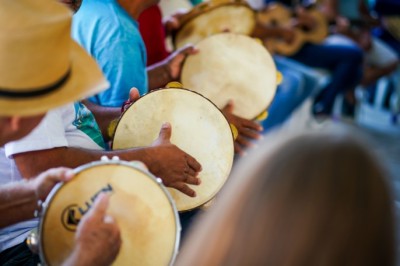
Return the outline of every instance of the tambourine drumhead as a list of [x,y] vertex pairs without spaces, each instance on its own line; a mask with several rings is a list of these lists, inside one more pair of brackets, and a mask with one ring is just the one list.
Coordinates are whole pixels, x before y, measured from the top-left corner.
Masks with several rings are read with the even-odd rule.
[[73,248],[76,223],[93,202],[95,196],[101,191],[112,193],[108,209],[108,213],[115,218],[120,228],[122,240],[122,246],[114,265],[168,265],[172,263],[177,251],[180,233],[180,228],[176,209],[167,191],[151,174],[134,167],[131,163],[118,161],[110,163],[100,162],[81,167],[72,180],[60,186],[47,200],[45,212],[40,224],[40,246],[42,261],[49,265],[61,265]]
[[276,76],[277,71],[272,57],[262,44],[247,36],[229,33],[223,33],[208,37],[196,45],[201,52],[187,57],[182,70],[181,81],[184,86],[200,93],[215,103],[219,108],[223,108],[231,98],[234,102],[234,114],[238,115],[244,118],[253,119],[265,110],[270,104],[275,94],[277,85]]
[[194,7],[190,13],[185,16],[189,18],[183,21],[183,25],[175,35],[174,42],[176,48],[180,48],[189,43],[194,44],[211,35],[227,31],[240,34],[250,35],[255,27],[255,13],[247,4],[241,1],[212,1],[204,3]]
[[179,211],[185,211],[193,209],[211,200],[224,184],[230,172],[233,162],[234,153],[232,132],[228,123],[223,115],[217,107],[204,97],[192,91],[174,88],[154,91],[142,97],[132,105],[123,115],[116,128],[113,141],[113,149],[121,149],[149,145],[158,138],[161,127],[164,122],[169,122],[172,127],[172,133],[171,142],[195,158],[203,166],[199,176],[202,182],[200,186],[190,186],[196,191],[197,196],[192,198],[174,189],[168,188],[175,202]]

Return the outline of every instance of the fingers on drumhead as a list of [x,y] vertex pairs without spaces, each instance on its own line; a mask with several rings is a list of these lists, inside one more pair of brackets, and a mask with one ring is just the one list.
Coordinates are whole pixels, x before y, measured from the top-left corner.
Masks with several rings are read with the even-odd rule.
[[99,215],[103,215],[104,216],[108,207],[110,198],[110,195],[106,193],[100,193],[97,197],[95,201],[94,205],[90,212],[94,212]]
[[197,172],[201,171],[202,169],[202,167],[200,163],[195,159],[189,155],[187,155],[187,163],[190,168]]
[[193,185],[200,185],[201,183],[201,179],[198,178],[193,176],[188,176],[186,179],[186,183]]
[[170,187],[172,187],[191,197],[196,197],[196,192],[189,187],[189,186],[182,182],[179,182],[174,184]]
[[166,122],[162,124],[159,134],[159,137],[163,139],[164,140],[169,140],[171,136],[172,132],[171,124],[168,122]]

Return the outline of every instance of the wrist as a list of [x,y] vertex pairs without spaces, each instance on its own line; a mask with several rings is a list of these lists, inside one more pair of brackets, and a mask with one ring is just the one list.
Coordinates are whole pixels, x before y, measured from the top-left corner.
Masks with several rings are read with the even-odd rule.
[[157,170],[155,164],[154,164],[155,162],[153,158],[153,151],[156,152],[157,152],[156,148],[151,146],[144,149],[143,148],[143,153],[139,161],[140,161],[145,164],[147,168],[150,172],[154,174]]
[[36,182],[36,179],[30,179],[28,180],[23,180],[21,184],[22,189],[24,192],[24,197],[26,202],[31,201],[29,202],[34,202],[35,204],[40,200],[42,200],[41,197],[40,193],[39,184],[40,183]]
[[164,65],[163,63],[162,71],[162,75],[163,79],[165,82],[165,84],[173,80],[175,78],[172,75],[172,71],[170,65],[171,64],[167,61]]
[[88,257],[83,255],[84,251],[82,246],[78,244],[76,244],[72,252],[67,258],[62,265],[63,266],[76,266],[91,265],[89,262]]

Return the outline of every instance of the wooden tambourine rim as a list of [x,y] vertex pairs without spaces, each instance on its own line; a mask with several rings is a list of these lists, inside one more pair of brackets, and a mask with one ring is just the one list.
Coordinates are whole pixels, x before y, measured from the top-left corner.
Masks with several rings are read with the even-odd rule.
[[[117,160],[113,160],[109,161],[98,161],[86,164],[78,167],[73,170],[74,176],[90,168],[98,166],[109,165],[115,165],[128,167],[133,168],[138,171],[149,177],[155,184],[161,188],[168,200],[169,204],[172,208],[175,220],[176,228],[175,244],[173,248],[173,253],[170,261],[168,265],[173,265],[179,250],[180,240],[181,227],[177,209],[174,203],[174,201],[169,192],[162,183],[158,181],[156,177],[149,172],[142,169],[133,165],[130,162]],[[43,215],[40,217],[39,226],[39,256],[42,264],[46,266],[48,261],[46,255],[42,246],[43,242],[41,240],[43,239],[42,235],[44,223],[48,214],[47,209],[53,198],[57,196],[66,184],[67,186],[69,182],[60,182],[52,189],[42,206],[42,211]]]
[[[210,100],[206,97],[204,96],[200,93],[189,89],[183,88],[161,88],[159,89],[153,90],[147,93],[142,96],[130,106],[126,109],[125,109],[120,118],[128,111],[131,107],[132,106],[141,99],[152,93],[154,93],[158,91],[167,90],[180,90],[185,91],[196,94],[200,96],[204,99],[206,100],[214,106],[221,114],[224,117],[228,127],[231,128],[229,123],[226,117],[223,113],[220,108],[219,108]],[[191,211],[200,207],[211,201],[216,196],[228,179],[232,170],[233,164],[234,153],[233,152],[232,164],[231,168],[220,189],[215,192],[208,200],[197,206],[192,208],[190,208],[183,210],[178,210],[179,213],[182,213]],[[115,133],[120,123],[121,119],[119,119],[116,125],[113,136],[112,141],[111,149],[114,150],[114,143]],[[232,131],[231,129],[232,145],[234,151],[234,136]],[[172,196],[171,197],[174,203],[175,202],[175,198],[174,200]]]
[[182,16],[180,20],[181,27],[173,32],[172,35],[172,42],[175,48],[176,48],[176,37],[180,31],[181,30],[186,26],[186,24],[192,21],[196,18],[206,13],[218,8],[226,6],[241,6],[247,8],[248,8],[248,10],[252,12],[254,21],[253,30],[256,24],[256,13],[250,6],[246,1],[240,0],[225,0],[223,1],[214,1],[204,2],[197,5],[193,7],[193,9],[188,13]]

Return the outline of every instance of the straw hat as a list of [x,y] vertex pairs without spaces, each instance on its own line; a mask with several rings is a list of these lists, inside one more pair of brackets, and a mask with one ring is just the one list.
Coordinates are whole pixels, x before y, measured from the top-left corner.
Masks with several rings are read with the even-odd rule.
[[54,0],[0,0],[0,115],[6,116],[13,115],[33,115],[43,113],[51,109],[94,94],[108,87],[108,83],[94,60],[76,43],[70,38],[70,29],[72,13],[63,5]]

